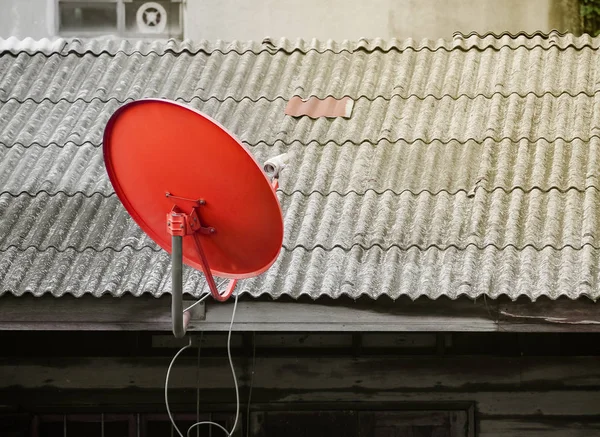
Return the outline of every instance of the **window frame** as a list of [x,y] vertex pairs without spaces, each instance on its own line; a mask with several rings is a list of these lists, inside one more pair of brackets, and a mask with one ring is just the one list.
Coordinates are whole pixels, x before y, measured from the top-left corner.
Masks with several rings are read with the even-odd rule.
[[248,420],[250,427],[249,433],[250,437],[261,437],[261,427],[259,423],[263,421],[265,416],[271,413],[325,412],[355,412],[358,418],[361,414],[386,413],[413,413],[417,414],[427,412],[462,412],[466,415],[467,427],[466,433],[467,437],[476,437],[476,406],[474,401],[450,401],[446,402],[432,401],[404,402],[406,401],[376,402],[357,402],[319,403],[310,402],[299,404],[291,403],[254,405],[250,408]]
[[178,5],[179,27],[173,32],[155,33],[151,34],[136,32],[128,32],[126,29],[126,4],[140,0],[54,0],[54,27],[56,36],[65,37],[96,37],[110,35],[114,33],[110,31],[81,30],[79,31],[61,30],[60,16],[61,8],[60,3],[81,3],[82,5],[94,3],[109,3],[116,4],[117,14],[117,22],[116,31],[114,35],[121,38],[144,39],[166,39],[170,38],[183,39],[184,25],[183,21],[185,0],[158,0],[160,1]]
[[[309,413],[338,412],[355,413],[358,420],[360,414],[397,413],[416,414],[430,412],[461,412],[466,414],[467,426],[467,437],[474,437],[476,433],[476,407],[474,401],[419,401],[415,402],[399,401],[370,402],[305,402],[263,403],[251,404],[249,411],[243,405],[234,437],[240,437],[247,433],[254,437],[260,437],[261,428],[260,424],[267,414],[304,412]],[[129,423],[129,437],[143,437],[150,421],[170,422],[167,414],[153,409],[143,409],[134,412],[129,408],[122,407],[102,412],[100,408],[91,408],[87,406],[82,408],[74,408],[70,411],[57,411],[53,408],[43,411],[23,413],[0,412],[0,420],[11,418],[18,418],[21,424],[21,435],[32,437],[39,437],[40,425],[44,423],[79,422],[117,421]],[[235,411],[229,408],[199,412],[199,420],[213,420],[225,423],[227,430],[232,426],[235,418]],[[196,420],[197,414],[189,409],[172,414],[176,421]],[[250,429],[245,429],[248,423]]]
[[[94,412],[86,411],[88,412],[52,413],[47,413],[33,414],[29,420],[30,424],[28,434],[31,437],[39,437],[40,433],[40,427],[44,424],[64,424],[64,428],[63,435],[69,435],[68,430],[68,423],[88,423],[97,424],[103,429],[102,423],[113,422],[120,422],[128,424],[128,437],[142,437],[146,436],[151,422],[158,422],[170,425],[170,420],[168,414],[148,412],[140,413],[108,413]],[[201,412],[198,417],[200,421],[214,421],[223,422],[228,430],[234,422],[235,412]],[[189,412],[185,413],[173,413],[173,417],[176,422],[181,421],[191,421],[196,422],[197,418],[196,413]],[[239,437],[242,435],[241,426],[236,429],[233,435]],[[176,436],[175,430],[171,427],[171,435]],[[193,437],[197,433],[192,433]]]

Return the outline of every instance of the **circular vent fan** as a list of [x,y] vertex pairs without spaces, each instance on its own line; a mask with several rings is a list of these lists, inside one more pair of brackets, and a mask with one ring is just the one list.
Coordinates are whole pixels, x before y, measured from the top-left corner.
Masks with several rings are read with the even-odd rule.
[[139,33],[162,33],[165,31],[167,23],[167,11],[161,4],[154,2],[146,2],[139,7],[136,14],[136,21]]

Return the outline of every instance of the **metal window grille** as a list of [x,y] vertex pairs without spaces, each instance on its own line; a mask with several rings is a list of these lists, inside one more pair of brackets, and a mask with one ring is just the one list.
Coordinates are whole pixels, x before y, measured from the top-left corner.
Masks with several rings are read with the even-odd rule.
[[134,38],[183,38],[183,15],[182,0],[55,0],[56,12],[56,25],[57,34],[64,36],[91,37],[109,35]]
[[[29,431],[22,434],[31,437],[120,437],[178,437],[166,414],[145,414],[141,413],[129,414],[110,414],[96,413],[94,414],[46,414],[34,416]],[[228,428],[233,425],[233,416],[229,414],[209,414],[200,414],[199,420],[209,420],[214,421]],[[197,415],[193,414],[175,414],[174,417],[179,428],[186,434],[188,427],[197,422]],[[211,427],[195,427],[190,435],[197,437],[212,437],[215,432]]]

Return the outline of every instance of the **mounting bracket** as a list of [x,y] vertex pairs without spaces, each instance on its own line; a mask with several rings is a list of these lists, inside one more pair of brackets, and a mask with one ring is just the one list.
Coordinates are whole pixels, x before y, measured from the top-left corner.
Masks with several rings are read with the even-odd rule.
[[192,305],[195,305],[189,310],[190,314],[190,322],[195,321],[202,321],[206,320],[206,306],[205,302],[197,303],[197,300],[189,300],[183,299],[183,307],[187,308]]
[[[183,283],[183,236],[192,235],[210,291],[214,299],[218,301],[226,301],[232,294],[237,283],[237,279],[230,280],[223,295],[218,290],[212,274],[209,263],[201,243],[200,234],[211,235],[217,232],[215,228],[202,226],[198,213],[196,209],[207,203],[201,200],[191,200],[196,203],[189,214],[183,213],[175,204],[166,216],[167,232],[171,235],[172,245],[171,261],[172,267],[172,330],[176,338],[184,337],[191,317],[190,311],[183,312]],[[167,192],[167,197],[177,197],[171,195]]]

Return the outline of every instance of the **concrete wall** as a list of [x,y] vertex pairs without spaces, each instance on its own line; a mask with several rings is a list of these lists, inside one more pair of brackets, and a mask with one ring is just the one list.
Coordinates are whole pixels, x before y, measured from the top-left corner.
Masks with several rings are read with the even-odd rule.
[[54,30],[54,0],[0,0],[1,9],[0,12],[0,37],[5,38],[12,36],[16,36],[20,38],[31,37],[37,39],[53,36]]
[[[193,39],[261,39],[266,36],[295,38],[348,39],[356,40],[361,37],[406,38],[451,38],[454,31],[526,31],[561,29],[577,30],[578,22],[577,0],[299,0],[186,0],[184,17],[185,37]],[[54,14],[55,0],[0,0],[3,7],[0,16],[0,37],[6,38],[10,36],[39,38],[54,36]]]
[[[356,40],[361,37],[406,38],[451,38],[454,31],[472,32],[533,31],[572,28],[578,24],[577,0],[341,0],[189,0],[187,5],[186,22],[186,36],[195,39],[261,39],[266,36],[295,38],[346,39]],[[570,15],[576,15],[575,20],[568,20]]]

